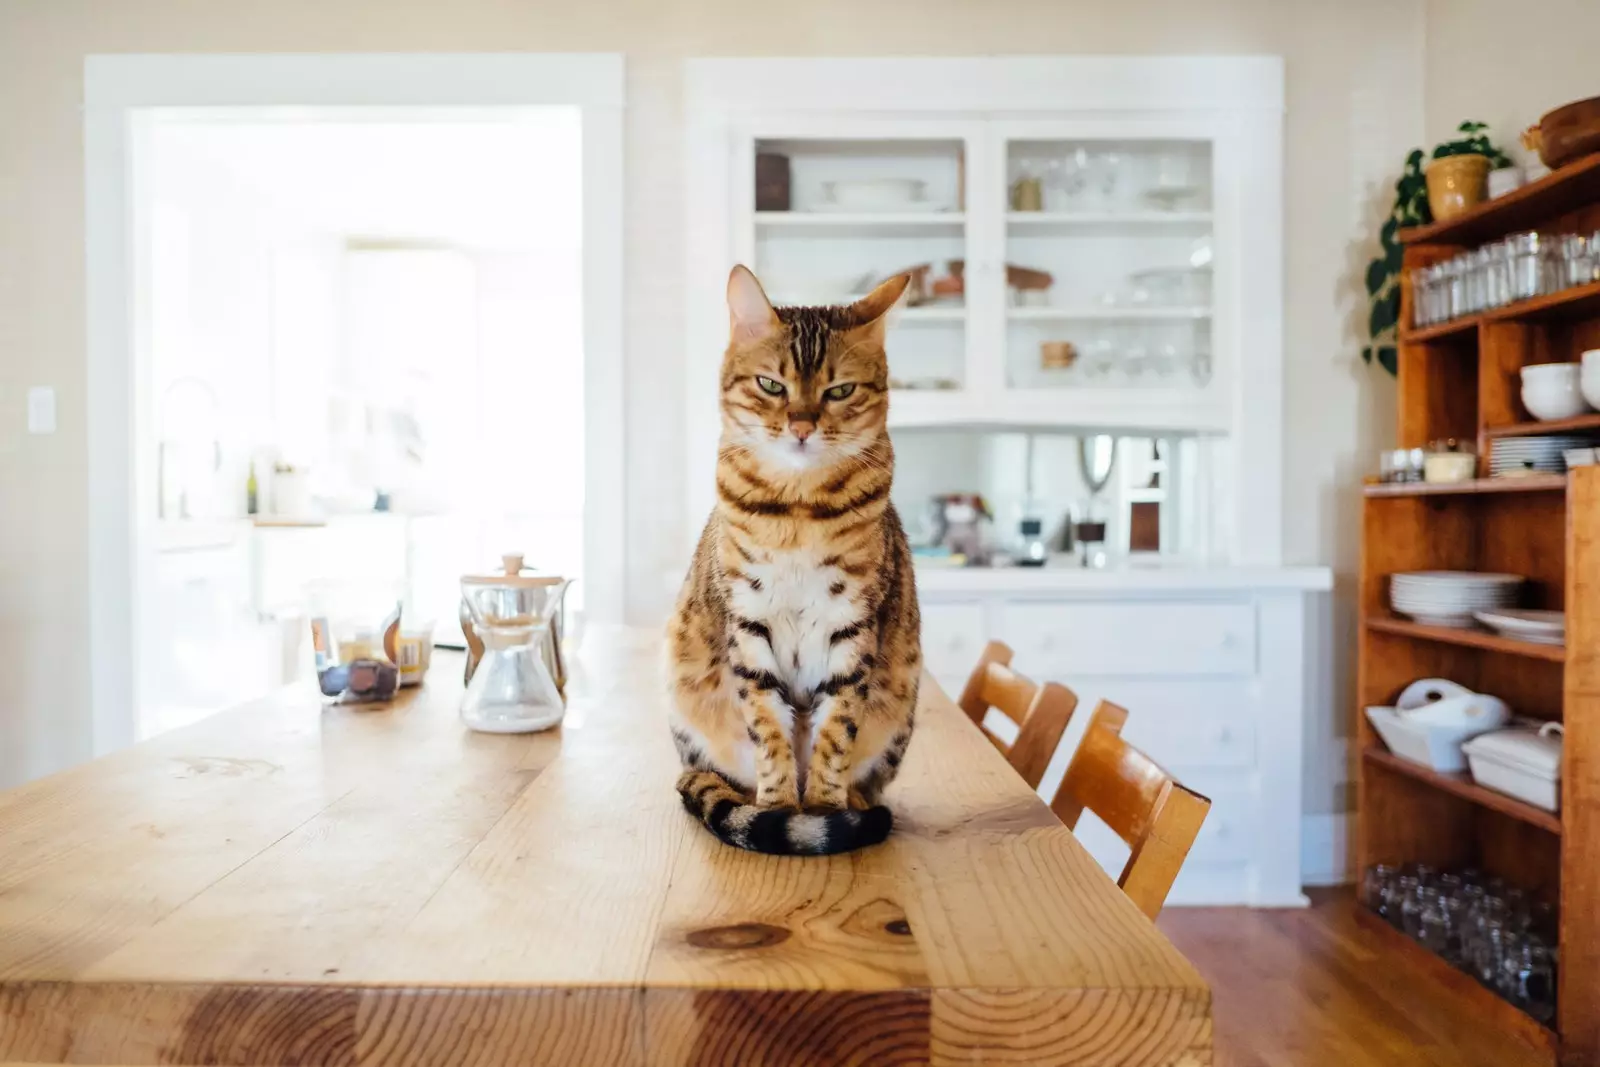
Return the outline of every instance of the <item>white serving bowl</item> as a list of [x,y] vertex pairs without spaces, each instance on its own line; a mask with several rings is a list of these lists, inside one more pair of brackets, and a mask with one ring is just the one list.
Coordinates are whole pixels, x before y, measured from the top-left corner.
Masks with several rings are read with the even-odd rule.
[[1600,408],[1600,367],[1590,371],[1587,366],[1580,379],[1580,392],[1584,399],[1593,407]]
[[1530,413],[1540,420],[1555,420],[1571,418],[1590,410],[1580,386],[1580,364],[1572,363],[1531,365],[1523,368],[1521,396],[1524,405]]

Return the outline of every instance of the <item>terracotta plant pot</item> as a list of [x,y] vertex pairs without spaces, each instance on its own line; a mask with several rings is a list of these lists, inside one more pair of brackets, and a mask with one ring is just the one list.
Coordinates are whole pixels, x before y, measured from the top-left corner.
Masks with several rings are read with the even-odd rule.
[[1485,156],[1477,154],[1463,154],[1434,159],[1428,164],[1425,174],[1430,209],[1435,221],[1444,221],[1458,216],[1487,198],[1487,178],[1491,161]]

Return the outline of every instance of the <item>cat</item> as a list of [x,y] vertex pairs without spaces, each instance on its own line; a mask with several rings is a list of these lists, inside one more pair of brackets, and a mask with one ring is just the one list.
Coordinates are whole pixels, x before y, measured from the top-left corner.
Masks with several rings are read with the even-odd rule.
[[911,737],[921,671],[920,620],[909,545],[890,499],[894,455],[887,432],[888,370],[884,342],[886,315],[905,291],[910,276],[898,274],[849,306],[774,308],[752,272],[736,265],[727,284],[731,337],[721,369],[721,432],[716,475],[718,500],[700,539],[668,632],[673,735],[685,770],[676,784],[685,807],[725,843],[752,851],[780,854],[830,854],[876,844],[888,837],[894,819],[878,798],[897,773]]

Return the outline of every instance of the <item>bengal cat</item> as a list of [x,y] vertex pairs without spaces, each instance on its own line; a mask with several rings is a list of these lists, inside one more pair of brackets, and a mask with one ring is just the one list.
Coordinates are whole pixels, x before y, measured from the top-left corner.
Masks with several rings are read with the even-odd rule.
[[893,818],[878,798],[898,771],[912,732],[921,669],[920,624],[910,551],[890,496],[894,456],[886,428],[888,371],[884,346],[885,316],[906,288],[909,277],[897,275],[851,306],[773,308],[752,272],[739,265],[727,283],[732,334],[721,369],[721,432],[717,468],[718,502],[704,529],[669,629],[673,732],[685,770],[676,785],[686,808],[729,845],[765,853],[834,854],[883,841]]

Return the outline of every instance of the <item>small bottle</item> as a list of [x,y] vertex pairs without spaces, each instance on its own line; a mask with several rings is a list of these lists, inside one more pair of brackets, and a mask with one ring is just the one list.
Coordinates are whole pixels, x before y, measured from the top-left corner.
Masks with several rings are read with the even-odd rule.
[[247,504],[247,515],[253,516],[258,514],[258,497],[259,489],[253,460],[251,461],[246,484]]

